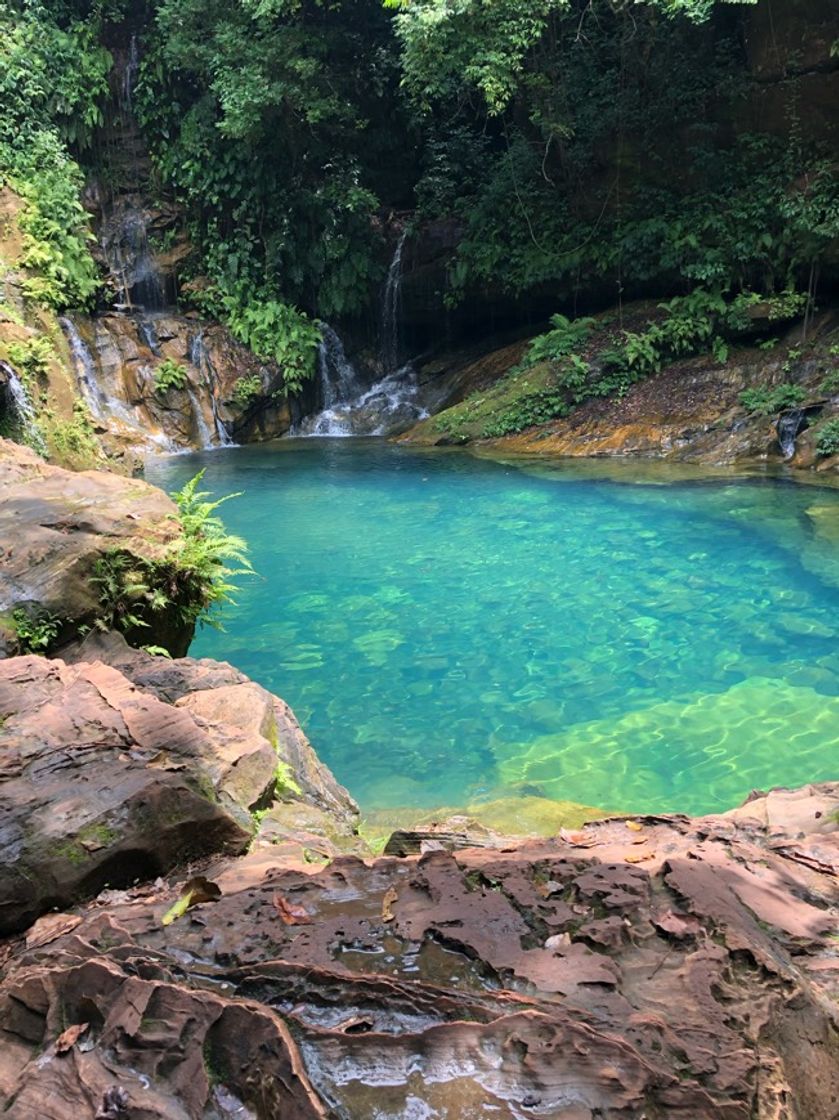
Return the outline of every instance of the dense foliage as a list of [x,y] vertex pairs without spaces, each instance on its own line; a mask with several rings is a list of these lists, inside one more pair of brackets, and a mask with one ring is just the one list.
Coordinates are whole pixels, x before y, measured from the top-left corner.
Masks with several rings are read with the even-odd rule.
[[100,43],[102,13],[83,17],[67,9],[59,19],[63,5],[45,5],[36,0],[2,0],[0,10],[0,183],[9,183],[26,202],[20,222],[25,237],[21,262],[35,272],[28,280],[27,295],[54,308],[87,302],[97,288],[96,270],[88,250],[89,224],[79,198],[83,176],[70,151],[81,152],[87,148],[100,121],[112,56]]
[[729,300],[744,292],[814,291],[827,247],[839,234],[835,154],[809,138],[798,108],[797,78],[790,72],[785,120],[759,133],[750,106],[758,94],[746,52],[744,22],[760,0],[252,0],[62,0],[0,0],[0,171],[26,199],[25,227],[33,297],[58,307],[91,299],[97,284],[78,196],[84,170],[108,183],[120,170],[103,166],[102,116],[115,110],[107,79],[113,58],[138,43],[141,65],[130,103],[154,162],[149,192],[178,203],[193,249],[181,276],[183,297],[222,319],[262,357],[282,363],[291,391],[314,371],[318,318],[357,316],[370,304],[385,273],[387,225],[394,211],[412,211],[414,227],[441,218],[459,230],[445,284],[434,293],[451,306],[493,290],[512,301],[533,293],[568,312],[577,300],[603,305],[636,293],[686,296],[698,289]]

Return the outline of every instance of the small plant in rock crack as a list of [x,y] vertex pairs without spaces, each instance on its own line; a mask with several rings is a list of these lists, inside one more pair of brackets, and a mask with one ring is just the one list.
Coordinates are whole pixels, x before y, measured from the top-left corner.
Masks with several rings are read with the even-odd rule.
[[61,628],[61,618],[44,609],[29,610],[21,607],[12,611],[12,621],[17,650],[22,654],[45,654],[53,644]]

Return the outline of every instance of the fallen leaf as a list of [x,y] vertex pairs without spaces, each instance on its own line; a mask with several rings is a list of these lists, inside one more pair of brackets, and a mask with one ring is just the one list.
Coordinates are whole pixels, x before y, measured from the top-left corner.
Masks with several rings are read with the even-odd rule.
[[273,894],[273,905],[278,915],[286,925],[311,924],[312,918],[304,907],[291,903],[278,893]]
[[398,894],[394,886],[388,888],[383,897],[381,914],[383,922],[391,922],[396,918],[392,908],[398,898]]
[[643,826],[636,821],[632,820],[626,820],[625,823],[626,827],[632,831],[639,832],[643,830]]
[[575,832],[569,831],[560,827],[559,834],[559,838],[573,846],[580,847],[589,847],[593,846],[598,842],[593,838],[588,836],[582,832]]
[[572,943],[571,935],[567,932],[556,934],[547,938],[545,942],[545,949],[554,950],[569,947]]
[[217,901],[221,896],[221,891],[217,884],[201,876],[197,876],[185,883],[182,889],[180,897],[166,913],[161,920],[162,925],[167,926],[180,917],[191,907],[203,903]]
[[55,1050],[57,1054],[62,1054],[70,1050],[88,1029],[90,1025],[88,1022],[71,1026],[61,1033],[55,1043]]
[[652,858],[656,855],[654,851],[645,851],[643,852],[633,853],[629,854],[624,857],[625,861],[631,863],[639,863]]

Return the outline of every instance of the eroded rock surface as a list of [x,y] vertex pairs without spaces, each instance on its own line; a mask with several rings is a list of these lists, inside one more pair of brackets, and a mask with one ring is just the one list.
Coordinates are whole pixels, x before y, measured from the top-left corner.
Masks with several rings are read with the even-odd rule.
[[[31,656],[0,661],[0,842],[5,856],[0,871],[0,932],[21,929],[46,910],[69,905],[100,890],[154,877],[190,859],[216,852],[239,853],[249,847],[255,828],[252,812],[271,806],[279,783],[288,778],[296,785],[295,797],[316,809],[329,809],[350,834],[356,817],[354,804],[318,761],[285,704],[228,667],[176,661],[157,689],[135,684],[118,669],[93,659],[73,664]],[[138,677],[154,677],[155,657],[126,649]]]
[[0,1105],[11,1120],[37,1115],[59,1120],[120,1100],[121,1117],[431,1117],[465,1120],[482,1116],[709,1120],[834,1120],[839,1096],[839,953],[836,946],[839,783],[757,797],[733,814],[697,819],[658,817],[604,820],[556,839],[514,843],[484,833],[481,847],[457,847],[448,824],[428,836],[420,855],[371,861],[345,856],[322,868],[271,858],[270,847],[202,868],[221,895],[164,927],[161,918],[181,892],[182,881],[107,894],[75,913],[48,916],[19,940],[8,942],[0,995]]
[[[84,397],[111,452],[155,452],[184,448],[201,448],[273,438],[288,432],[293,419],[282,388],[282,373],[275,364],[260,362],[251,351],[235,340],[225,326],[169,309],[148,314],[139,309],[131,313],[108,313],[89,319],[78,316],[63,323],[69,340],[80,393]],[[181,371],[182,383],[165,388],[158,384],[158,370],[167,359]]]

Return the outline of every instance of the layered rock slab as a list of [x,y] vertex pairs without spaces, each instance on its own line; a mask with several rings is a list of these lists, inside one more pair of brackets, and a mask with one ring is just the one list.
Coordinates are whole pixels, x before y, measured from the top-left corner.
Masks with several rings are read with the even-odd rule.
[[[350,831],[356,807],[316,758],[284,704],[228,667],[165,662],[180,695],[169,701],[135,684],[118,669],[99,661],[67,662],[31,656],[0,661],[0,842],[5,856],[0,869],[0,932],[23,928],[42,912],[93,895],[106,886],[123,887],[209,853],[240,853],[249,846],[256,826],[251,811],[271,805],[276,790],[279,763],[283,762],[303,801],[343,813]],[[156,658],[137,652],[133,659],[137,673],[155,675]],[[200,681],[226,679],[224,686],[205,692]],[[116,648],[132,653],[117,639]]]
[[[0,438],[0,488],[4,497],[0,506],[0,656],[14,649],[13,611],[20,607],[32,607],[49,612],[60,621],[63,639],[71,638],[81,627],[94,625],[102,611],[101,590],[93,578],[98,560],[115,551],[140,563],[159,563],[182,534],[176,506],[162,491],[141,481],[99,471],[72,472],[48,464],[27,448]],[[184,625],[174,608],[157,612],[153,626],[144,632],[144,642],[168,645],[172,652],[186,652],[193,628]]]
[[182,890],[181,882],[106,895],[78,912],[42,919],[25,940],[8,943],[0,991],[0,1103],[12,1120],[38,1114],[58,1120],[121,1094],[126,1117],[442,1117],[524,1117],[725,1120],[834,1120],[839,1092],[839,954],[836,947],[839,784],[757,797],[734,814],[700,819],[653,817],[598,822],[554,840],[518,842],[482,835],[482,847],[449,849],[451,827],[427,835],[417,856],[366,861],[345,856],[322,868],[271,861],[265,849],[203,869],[221,895],[164,927],[161,918]]

